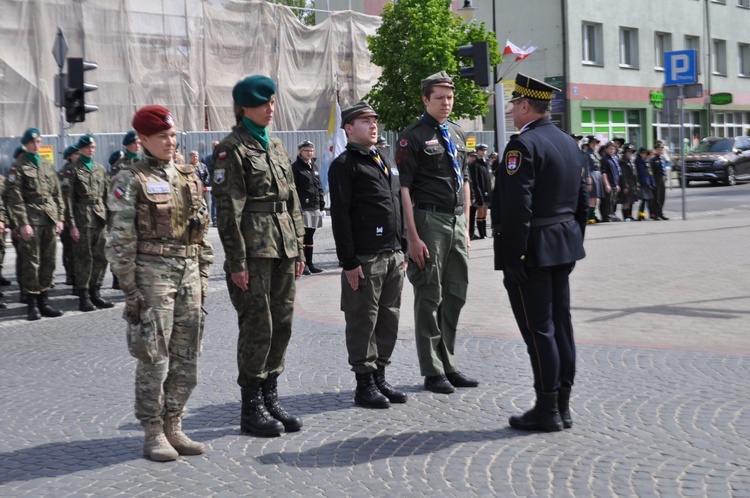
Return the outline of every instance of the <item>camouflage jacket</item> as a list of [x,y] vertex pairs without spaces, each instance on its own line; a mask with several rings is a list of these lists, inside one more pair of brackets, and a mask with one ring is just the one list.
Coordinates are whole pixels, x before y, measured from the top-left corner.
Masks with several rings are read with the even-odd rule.
[[66,207],[65,223],[68,228],[99,227],[106,222],[106,204],[109,182],[106,171],[101,164],[95,162],[91,171],[79,159],[62,172],[61,186]]
[[122,169],[126,166],[138,162],[135,158],[130,158],[126,156],[128,155],[124,155],[114,163],[110,168],[109,172],[110,178],[114,179],[117,174]]
[[22,227],[26,225],[45,225],[63,221],[65,216],[65,209],[59,181],[52,164],[44,158],[40,158],[39,167],[35,166],[25,155],[21,153],[11,167],[7,179],[6,203],[11,224],[15,227]]
[[[202,194],[202,186],[190,167],[183,167],[172,162],[159,160],[145,155],[141,161],[125,166],[112,181],[108,201],[111,217],[105,252],[112,270],[119,279],[121,288],[128,300],[140,296],[135,280],[136,259],[142,254],[148,254],[152,261],[155,255],[145,250],[162,247],[199,249],[196,254],[200,266],[201,280],[205,283],[209,275],[209,266],[213,261],[213,251],[206,235],[210,219]],[[161,258],[167,261],[172,259],[164,254]]]
[[282,142],[276,137],[271,138],[267,152],[249,133],[241,123],[216,147],[212,160],[213,167],[212,190],[217,207],[217,218],[219,234],[225,251],[225,272],[232,273],[247,270],[246,259],[251,257],[260,258],[298,258],[304,262],[302,247],[304,229],[290,161]]
[[[5,200],[6,182],[6,178],[0,174],[0,221],[7,225],[8,225],[8,217],[6,212],[4,198]],[[3,232],[0,236],[4,237],[5,235]]]

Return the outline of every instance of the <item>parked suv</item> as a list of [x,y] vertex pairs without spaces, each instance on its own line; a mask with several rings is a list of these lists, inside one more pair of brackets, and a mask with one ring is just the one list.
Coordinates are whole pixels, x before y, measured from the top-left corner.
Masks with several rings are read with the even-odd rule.
[[[709,181],[713,184],[720,182],[730,185],[735,185],[738,180],[745,180],[750,181],[750,137],[721,138],[715,137],[705,137],[690,153],[685,156],[686,185],[693,181]],[[676,171],[681,174],[679,166]]]

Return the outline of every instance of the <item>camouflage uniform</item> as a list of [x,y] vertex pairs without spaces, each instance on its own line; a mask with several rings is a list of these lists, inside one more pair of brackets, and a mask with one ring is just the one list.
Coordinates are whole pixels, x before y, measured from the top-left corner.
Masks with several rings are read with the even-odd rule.
[[[8,219],[4,202],[6,178],[2,175],[0,175],[0,223],[1,221],[6,229],[8,226]],[[2,275],[2,270],[6,246],[5,233],[4,228],[0,233],[0,280],[5,279]]]
[[[238,384],[243,388],[248,388],[271,377],[276,377],[283,371],[285,354],[291,335],[295,290],[295,261],[304,261],[302,246],[304,229],[290,161],[282,142],[278,138],[272,137],[266,150],[252,137],[243,124],[239,124],[215,149],[212,161],[214,169],[212,183],[217,209],[218,228],[225,253],[224,267],[230,296],[238,315],[239,328],[238,349]],[[231,280],[231,273],[249,271],[248,292],[242,292]]]
[[[62,261],[66,276],[66,285],[74,285],[73,249],[72,244],[72,239],[70,235],[70,228],[67,221],[60,235],[60,239],[62,244]],[[67,198],[70,184],[70,182],[63,181],[72,167],[72,163],[66,162],[58,172],[58,177],[60,182],[62,195],[64,200]]]
[[38,167],[23,152],[16,160],[10,170],[7,180],[6,203],[11,224],[18,230],[28,224],[33,228],[34,234],[29,241],[18,239],[18,256],[21,261],[22,277],[19,285],[27,295],[36,295],[46,292],[52,284],[56,259],[56,241],[55,224],[64,219],[64,205],[59,182],[53,166],[50,162],[40,157]]
[[110,178],[115,179],[114,178],[120,170],[127,166],[127,165],[134,164],[140,160],[140,155],[135,155],[127,151],[125,151],[123,156],[112,165],[109,172]]
[[75,285],[76,289],[82,290],[101,287],[107,266],[107,261],[104,254],[107,192],[109,180],[105,169],[100,163],[94,163],[91,170],[79,159],[66,170],[61,184],[66,194],[64,197],[66,206],[66,226],[71,230],[77,228],[80,234],[79,241],[73,243],[73,256]]
[[130,353],[137,359],[135,413],[139,420],[148,422],[170,417],[180,417],[197,380],[197,361],[201,349],[203,322],[202,302],[207,291],[208,267],[213,261],[213,251],[206,237],[209,220],[207,209],[202,199],[202,186],[191,168],[147,156],[141,161],[127,166],[113,179],[108,200],[111,217],[111,225],[106,244],[106,255],[126,297],[127,340]]

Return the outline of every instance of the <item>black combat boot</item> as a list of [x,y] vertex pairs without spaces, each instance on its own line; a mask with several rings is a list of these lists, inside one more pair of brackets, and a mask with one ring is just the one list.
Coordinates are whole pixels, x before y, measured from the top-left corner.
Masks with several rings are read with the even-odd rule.
[[49,302],[48,294],[45,290],[39,294],[38,299],[38,306],[42,316],[47,317],[58,317],[63,315],[63,312],[51,306]]
[[89,294],[91,303],[98,308],[105,309],[114,307],[113,303],[102,298],[99,287],[89,287]]
[[313,246],[304,246],[303,249],[306,261],[306,269],[310,272],[305,274],[314,274],[321,273],[323,270],[316,267],[313,262]]
[[486,239],[487,235],[486,226],[486,220],[479,220],[475,223],[477,223],[477,227],[479,234],[479,239]]
[[374,381],[372,372],[362,374],[358,373],[355,374],[357,383],[355,394],[355,404],[368,408],[390,408],[390,403],[388,398],[379,391]]
[[376,386],[381,393],[386,396],[391,403],[406,403],[407,399],[407,393],[397,390],[386,381],[385,377],[384,366],[379,365],[377,370],[373,372],[373,379]]
[[571,415],[569,407],[569,403],[571,391],[571,388],[563,388],[561,387],[558,393],[558,407],[561,419],[563,423],[563,428],[571,428],[573,424]]
[[534,408],[519,416],[515,415],[511,416],[509,420],[510,426],[516,429],[530,431],[536,431],[549,432],[560,431],[564,428],[558,409],[558,393],[537,391],[536,394],[536,402]]
[[282,423],[286,432],[296,432],[300,430],[303,424],[301,420],[297,417],[293,416],[281,407],[278,398],[277,381],[277,377],[269,377],[261,384],[264,403],[266,408],[271,416]]
[[27,320],[31,321],[38,320],[42,317],[38,305],[37,296],[30,294],[25,294],[26,298],[27,308]]
[[[10,281],[2,275],[1,270],[0,272],[0,286],[6,286],[11,285],[11,281]],[[3,236],[4,238],[4,234],[0,234],[0,236]]]
[[89,292],[85,289],[76,289],[76,292],[79,298],[79,311],[88,312],[96,310],[96,308],[89,298]]
[[263,398],[261,384],[257,383],[250,387],[241,389],[242,400],[241,419],[241,431],[262,437],[272,437],[279,436],[284,429],[282,423],[271,416],[266,409]]

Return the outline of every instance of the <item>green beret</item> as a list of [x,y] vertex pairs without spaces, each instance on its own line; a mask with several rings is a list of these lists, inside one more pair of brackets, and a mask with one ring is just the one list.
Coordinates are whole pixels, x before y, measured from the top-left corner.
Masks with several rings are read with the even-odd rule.
[[126,146],[127,145],[134,143],[136,141],[137,137],[135,130],[131,130],[127,132],[122,141],[122,145]]
[[15,159],[22,154],[25,150],[23,146],[18,146],[14,151],[12,157],[13,155],[13,159]]
[[114,165],[115,162],[124,156],[124,152],[120,150],[117,150],[110,155],[108,161],[110,165]]
[[21,139],[21,144],[25,144],[35,139],[41,135],[38,129],[34,128],[30,128],[26,130]]
[[75,145],[70,145],[64,150],[63,157],[64,159],[68,159],[71,155],[77,152],[78,152],[78,147]]
[[360,101],[355,104],[342,110],[342,120],[341,129],[345,125],[349,123],[354,119],[358,117],[365,117],[374,116],[375,118],[379,118],[378,114],[373,109],[366,101]]
[[81,136],[76,146],[78,149],[89,146],[95,143],[94,137],[93,134],[88,134]]
[[428,88],[435,85],[447,87],[455,90],[455,86],[451,77],[444,70],[429,76],[421,81],[422,93],[425,94]]
[[235,85],[232,92],[232,96],[235,103],[243,107],[258,107],[270,101],[271,97],[276,93],[276,86],[273,80],[266,76],[258,75],[254,75],[243,78]]

